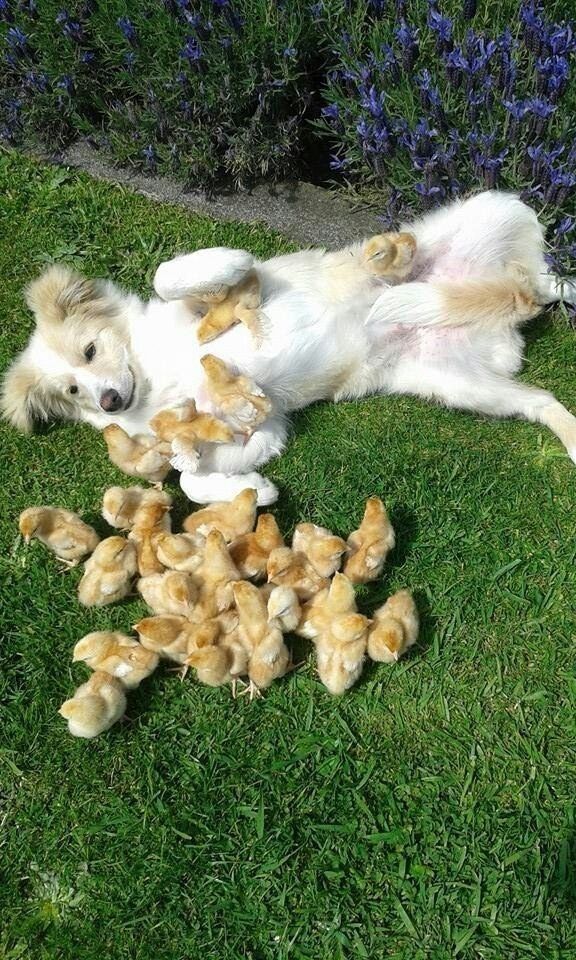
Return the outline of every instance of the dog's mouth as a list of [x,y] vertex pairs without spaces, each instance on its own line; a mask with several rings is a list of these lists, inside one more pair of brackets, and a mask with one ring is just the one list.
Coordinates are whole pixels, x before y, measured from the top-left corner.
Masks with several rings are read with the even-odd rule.
[[135,396],[136,390],[136,379],[133,370],[129,367],[132,378],[132,388],[129,396],[127,400],[123,405],[123,411],[127,411],[131,406],[133,402]]

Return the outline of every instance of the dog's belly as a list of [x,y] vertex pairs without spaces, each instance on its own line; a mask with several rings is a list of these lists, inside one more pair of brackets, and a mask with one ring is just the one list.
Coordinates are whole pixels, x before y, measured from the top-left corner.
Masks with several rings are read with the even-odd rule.
[[259,346],[245,327],[239,324],[207,344],[199,346],[196,335],[196,323],[181,302],[152,301],[131,332],[131,346],[135,365],[148,386],[147,399],[115,418],[130,434],[146,430],[149,419],[157,412],[191,398],[195,398],[200,408],[210,409],[200,359],[205,354],[212,353],[240,372],[252,378],[274,402],[276,410],[290,412],[317,400],[332,397],[366,355],[367,347],[361,324],[362,317],[349,309],[328,308],[319,300],[290,290],[271,297],[263,305],[262,316],[264,331],[264,340]]

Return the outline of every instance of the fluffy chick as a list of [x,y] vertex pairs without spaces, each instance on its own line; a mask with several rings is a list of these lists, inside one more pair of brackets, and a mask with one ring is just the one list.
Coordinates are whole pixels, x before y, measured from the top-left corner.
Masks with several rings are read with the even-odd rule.
[[219,686],[229,682],[232,678],[230,670],[232,665],[232,653],[228,647],[219,645],[217,641],[220,635],[220,625],[217,620],[210,620],[196,628],[189,655],[185,662],[196,670],[198,681],[211,686]]
[[146,488],[135,486],[125,488],[115,486],[106,490],[103,500],[102,515],[110,526],[123,530],[129,530],[133,526],[136,514],[141,506],[153,504],[165,504],[168,510],[172,505],[172,498],[167,492],[151,488]]
[[284,541],[274,517],[270,512],[259,515],[254,532],[245,534],[236,538],[230,545],[230,554],[243,578],[259,580],[265,579],[267,574],[267,561],[272,550],[284,546]]
[[234,430],[240,434],[251,435],[255,428],[266,420],[272,409],[272,403],[258,386],[246,376],[234,375],[223,361],[208,353],[200,360],[206,376],[208,392],[212,401]]
[[416,643],[419,629],[419,615],[412,594],[407,590],[400,590],[388,599],[385,604],[374,612],[374,621],[368,635],[368,655],[372,660],[381,662],[390,663],[396,662],[408,649]]
[[19,529],[27,545],[32,538],[37,538],[61,560],[72,566],[77,565],[83,557],[92,553],[100,542],[100,538],[92,527],[82,521],[79,516],[71,511],[53,507],[29,507],[19,515]]
[[170,516],[168,515],[169,507],[164,503],[156,502],[142,504],[135,513],[133,526],[127,537],[136,545],[138,564],[138,572],[141,577],[163,572],[165,568],[157,554],[157,539],[160,534],[169,532],[171,525]]
[[284,642],[282,631],[277,621],[269,621],[265,600],[256,586],[246,581],[240,581],[234,585],[234,596],[239,617],[239,634],[243,645],[248,654],[248,675],[250,682],[248,690],[251,699],[259,695],[260,690],[269,687],[273,681],[286,673],[290,664],[290,654]]
[[141,619],[134,627],[139,636],[141,645],[161,658],[180,664],[184,664],[189,652],[190,632],[190,623],[185,617],[174,615],[160,615]]
[[156,653],[144,648],[138,641],[119,632],[102,631],[88,634],[75,645],[72,658],[74,662],[83,661],[94,671],[102,671],[119,679],[127,689],[135,688],[157,668],[158,660]]
[[341,538],[334,535],[327,529],[312,523],[299,523],[296,527],[293,535],[292,548],[295,552],[304,554],[321,577],[329,578],[339,569],[342,557],[347,548],[346,542]]
[[226,424],[207,413],[198,413],[194,400],[190,400],[176,408],[161,411],[150,420],[150,427],[159,439],[171,445],[172,453],[186,457],[193,463],[197,463],[199,457],[197,446],[198,442],[205,442],[216,443],[227,442],[233,439],[233,432]]
[[260,282],[255,270],[249,270],[240,282],[233,286],[225,288],[222,292],[210,295],[204,298],[209,305],[209,309],[199,323],[197,330],[197,336],[199,343],[203,344],[215,338],[238,322],[242,322],[258,341],[261,336],[259,313],[261,298]]
[[169,570],[163,573],[158,573],[142,578],[138,581],[137,588],[144,600],[154,613],[160,615],[167,614],[188,617],[194,613],[194,606],[198,596],[198,586],[190,573]]
[[135,545],[120,536],[113,536],[102,541],[85,564],[85,572],[78,586],[79,602],[85,606],[99,606],[114,603],[130,593],[132,581],[137,571],[137,558]]
[[296,631],[299,635],[309,639],[313,639],[323,632],[327,631],[334,620],[339,617],[357,612],[354,588],[350,580],[344,574],[336,573],[329,586],[315,595],[302,607],[301,618]]
[[200,596],[200,608],[204,619],[212,617],[232,607],[234,603],[233,584],[242,578],[230,556],[226,542],[221,532],[215,529],[209,532],[205,542],[202,565],[197,575],[201,583]]
[[269,621],[276,621],[283,632],[294,632],[297,628],[301,618],[302,612],[296,591],[292,587],[278,586],[273,588],[270,592],[267,603],[267,611]]
[[336,618],[328,630],[315,638],[318,671],[321,681],[332,695],[341,695],[358,680],[362,672],[366,652],[369,620],[362,615],[354,613]]
[[192,534],[182,533],[178,534],[162,533],[157,536],[155,543],[158,558],[163,565],[169,569],[192,573],[198,570],[202,563],[204,551],[205,538],[200,534]]
[[130,437],[118,424],[109,424],[102,432],[107,446],[109,458],[116,467],[127,475],[144,479],[152,483],[161,483],[170,471],[171,467],[169,459],[172,453],[170,445],[160,441],[155,437],[143,434]]
[[58,711],[68,722],[69,732],[74,736],[84,738],[92,738],[107,730],[123,716],[126,708],[126,697],[122,682],[105,672],[97,671],[88,680],[75,691],[74,696],[63,703]]
[[344,572],[353,583],[365,583],[377,579],[382,572],[386,557],[395,544],[395,534],[383,502],[379,498],[373,497],[367,500],[364,516],[360,527],[349,536],[347,541],[348,553],[344,568]]
[[268,581],[278,586],[288,586],[294,589],[300,600],[308,600],[318,592],[328,586],[328,580],[320,576],[308,560],[303,554],[297,553],[287,547],[281,547],[271,551],[267,563]]
[[219,530],[228,544],[240,537],[253,531],[256,519],[257,501],[257,492],[252,488],[247,488],[242,491],[230,502],[216,502],[189,515],[183,522],[184,530],[189,533],[200,533],[205,536],[212,530]]

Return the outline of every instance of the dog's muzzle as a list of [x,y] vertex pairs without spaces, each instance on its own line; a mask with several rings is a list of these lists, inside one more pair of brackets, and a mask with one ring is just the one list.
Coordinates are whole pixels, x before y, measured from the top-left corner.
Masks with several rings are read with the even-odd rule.
[[106,412],[112,413],[121,409],[123,405],[123,401],[121,396],[115,389],[109,389],[104,391],[100,397],[99,403],[101,408]]

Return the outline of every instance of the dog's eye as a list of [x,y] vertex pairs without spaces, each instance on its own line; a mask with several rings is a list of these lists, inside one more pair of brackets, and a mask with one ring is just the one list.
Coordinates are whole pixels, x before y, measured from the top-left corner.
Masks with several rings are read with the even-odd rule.
[[85,359],[90,363],[95,356],[96,350],[94,343],[90,343],[87,347],[84,352]]
[[71,394],[77,394],[78,392],[78,387],[75,385],[73,385],[68,388],[68,393]]

